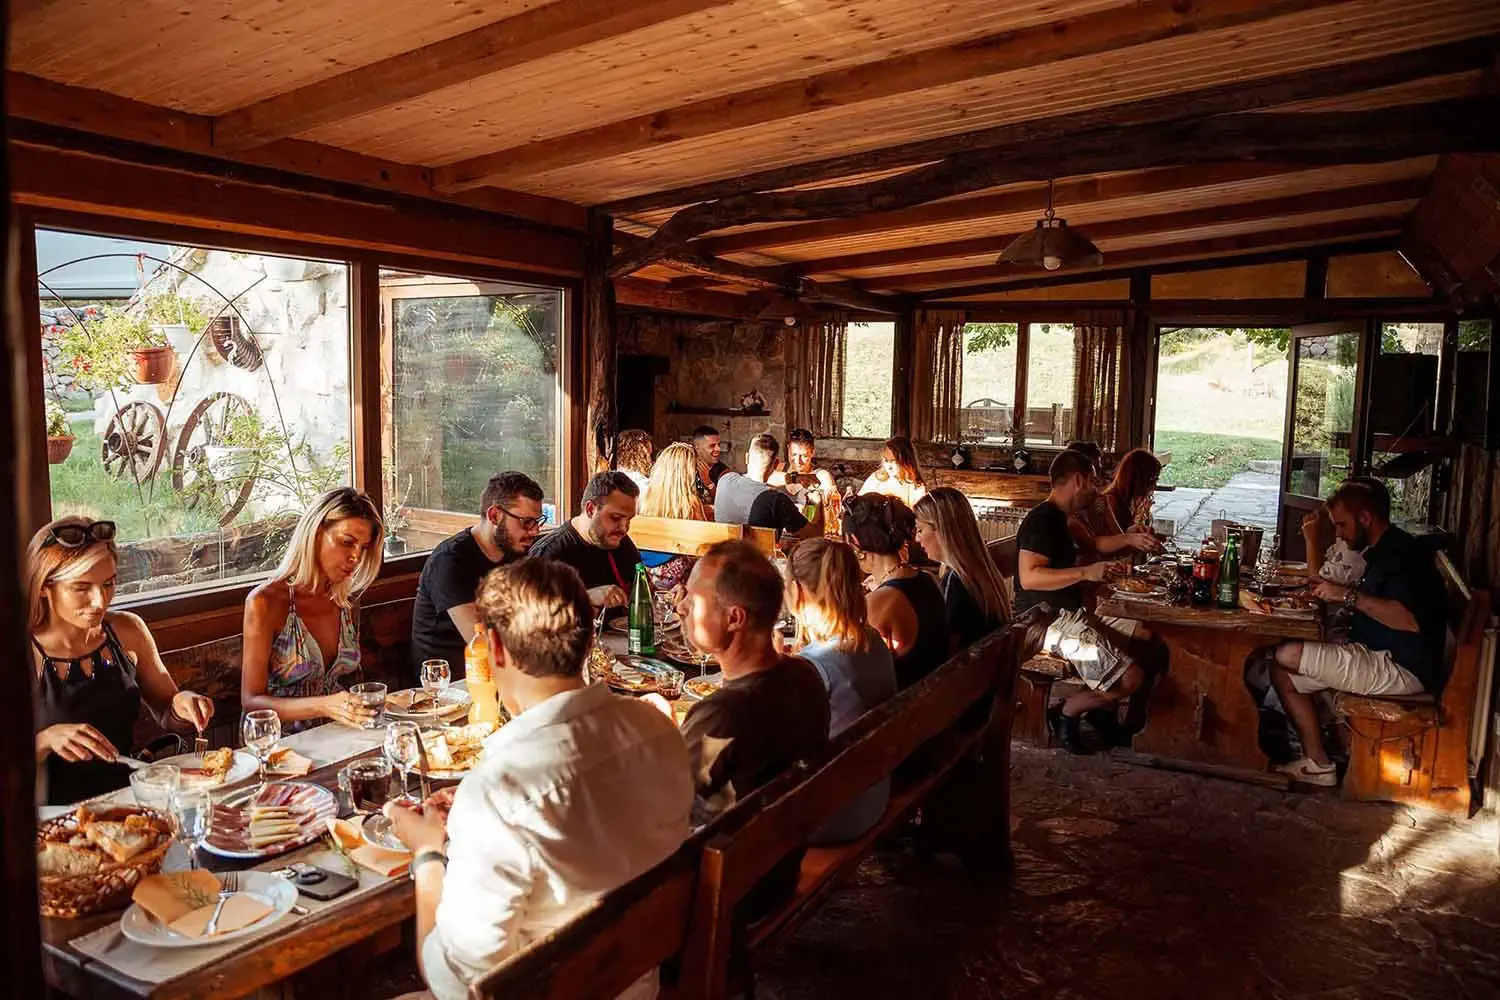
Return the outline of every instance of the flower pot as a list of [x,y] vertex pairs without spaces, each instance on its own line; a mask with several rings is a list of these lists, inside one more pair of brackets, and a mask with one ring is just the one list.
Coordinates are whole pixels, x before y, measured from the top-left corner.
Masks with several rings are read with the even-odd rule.
[[75,441],[75,436],[69,435],[65,436],[47,436],[47,456],[49,464],[60,464],[68,458],[73,448]]
[[174,352],[172,346],[144,348],[130,352],[134,368],[133,372],[136,382],[140,384],[159,384],[170,380],[174,365]]
[[384,545],[386,554],[391,555],[398,555],[403,554],[407,551],[408,545],[406,539],[395,533],[391,533],[386,536]]
[[303,280],[308,270],[308,262],[304,260],[271,256],[266,256],[261,258],[264,274],[272,281],[296,281]]

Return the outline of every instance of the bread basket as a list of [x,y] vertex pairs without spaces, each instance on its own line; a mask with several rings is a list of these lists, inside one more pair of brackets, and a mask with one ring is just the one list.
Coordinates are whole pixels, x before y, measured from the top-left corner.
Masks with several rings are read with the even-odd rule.
[[[165,856],[172,843],[172,824],[165,814],[145,806],[103,808],[95,814],[97,818],[120,819],[128,815],[140,815],[150,820],[158,836],[158,843],[125,862],[108,862],[98,871],[78,874],[41,876],[38,881],[42,916],[70,919],[124,906],[141,879],[160,870]],[[76,810],[41,823],[36,834],[38,851],[45,841],[66,841],[79,830],[79,818]]]

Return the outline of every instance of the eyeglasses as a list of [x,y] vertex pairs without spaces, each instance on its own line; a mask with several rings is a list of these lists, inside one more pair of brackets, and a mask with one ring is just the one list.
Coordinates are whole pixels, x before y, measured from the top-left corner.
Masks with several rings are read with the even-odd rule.
[[104,520],[86,524],[70,523],[53,526],[50,530],[50,537],[43,542],[43,547],[55,544],[71,549],[86,547],[94,542],[109,542],[117,536],[116,522]]
[[525,529],[541,527],[545,523],[546,519],[545,515],[534,517],[524,517],[516,514],[496,504],[496,509],[508,517],[516,521]]

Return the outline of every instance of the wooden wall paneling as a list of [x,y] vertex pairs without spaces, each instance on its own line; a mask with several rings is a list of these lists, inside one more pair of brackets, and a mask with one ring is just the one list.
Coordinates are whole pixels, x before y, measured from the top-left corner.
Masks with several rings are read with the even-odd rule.
[[616,307],[613,285],[608,273],[614,247],[613,220],[602,213],[591,211],[585,233],[583,297],[583,322],[589,374],[586,454],[589,475],[611,468],[617,427],[614,406],[617,368]]
[[1403,297],[1424,298],[1432,296],[1432,289],[1398,251],[1333,256],[1328,259],[1326,277],[1326,296],[1330,298],[1390,298]]
[[1151,279],[1151,296],[1156,299],[1220,299],[1239,300],[1285,298],[1303,298],[1306,266],[1301,260],[1210,270],[1155,275]]
[[353,429],[353,482],[383,510],[385,489],[383,468],[384,400],[384,361],[378,264],[368,259],[358,259],[351,263],[348,273],[352,341],[350,347],[351,422]]

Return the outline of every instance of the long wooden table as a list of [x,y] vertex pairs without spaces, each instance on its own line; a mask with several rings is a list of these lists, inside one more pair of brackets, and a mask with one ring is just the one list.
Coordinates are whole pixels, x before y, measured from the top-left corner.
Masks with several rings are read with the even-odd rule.
[[1323,634],[1318,620],[1267,615],[1244,611],[1102,598],[1095,609],[1100,616],[1136,619],[1166,643],[1170,658],[1167,672],[1152,691],[1145,728],[1134,738],[1133,749],[1138,753],[1263,772],[1268,763],[1258,744],[1258,712],[1242,680],[1246,662],[1253,650],[1285,640],[1320,640]]

